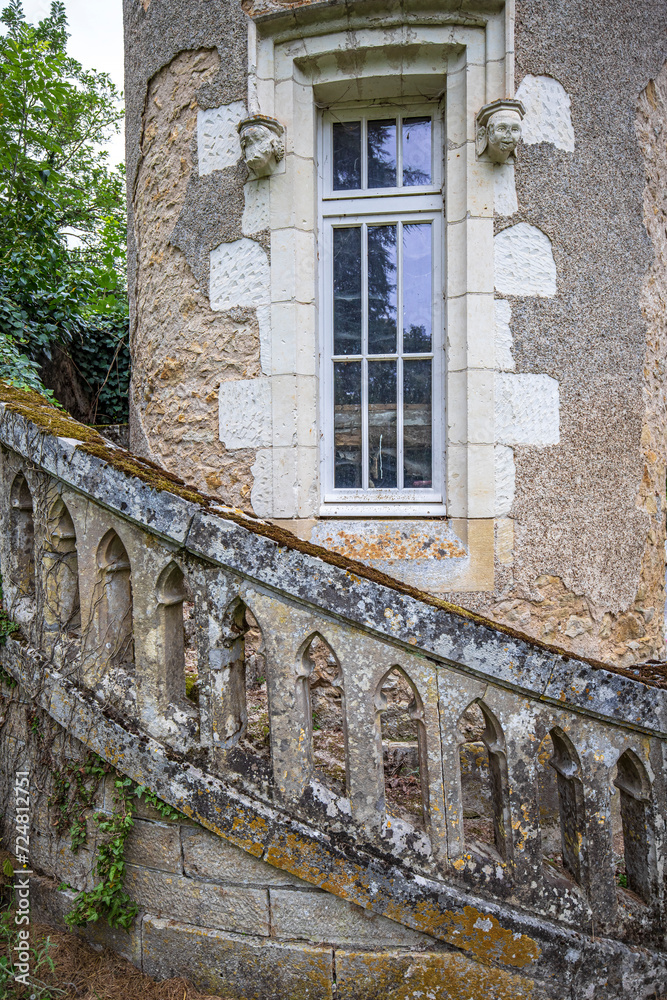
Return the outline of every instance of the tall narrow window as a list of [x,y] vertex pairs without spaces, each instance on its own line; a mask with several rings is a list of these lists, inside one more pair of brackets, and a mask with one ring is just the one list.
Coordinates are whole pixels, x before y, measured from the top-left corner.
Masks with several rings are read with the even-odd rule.
[[444,407],[442,384],[442,202],[439,121],[436,114],[396,113],[384,109],[365,114],[353,113],[343,120],[330,114],[323,126],[322,195],[323,407],[323,506],[330,513],[354,512],[355,507],[363,504],[361,512],[395,512],[397,504],[408,513],[443,513],[444,509],[442,454]]

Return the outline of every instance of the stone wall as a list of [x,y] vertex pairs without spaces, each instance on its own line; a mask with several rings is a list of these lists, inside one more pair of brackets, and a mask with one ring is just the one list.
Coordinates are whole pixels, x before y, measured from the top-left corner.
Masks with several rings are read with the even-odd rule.
[[[273,70],[249,51],[256,94],[246,87],[249,19],[285,12],[279,3],[228,5],[125,0],[128,44],[128,169],[131,193],[133,333],[132,448],[227,501],[274,519],[300,536],[463,604],[575,653],[625,665],[663,655],[665,423],[665,280],[662,135],[667,44],[663,0],[585,4],[574,14],[566,1],[516,2],[514,90],[528,109],[517,164],[497,169],[495,187],[495,339],[483,374],[488,411],[475,431],[495,455],[490,467],[467,473],[490,498],[487,513],[441,520],[318,519],[316,351],[302,335],[315,322],[316,304],[311,293],[314,178],[311,151],[289,145],[301,112],[283,82],[282,105],[265,109],[288,123],[286,159],[297,164],[303,198],[293,219],[278,196],[286,176],[248,182],[235,128],[252,100],[269,101]],[[286,281],[307,290],[271,311],[268,286]],[[340,72],[350,72],[346,54],[340,53]]]
[[[423,987],[439,992],[446,977],[448,1000],[464,1000],[472,982],[483,995],[502,1000],[538,1000],[544,995],[523,978],[485,968],[452,952],[439,941],[316,888],[217,837],[185,817],[168,821],[152,807],[136,799],[134,827],[125,845],[126,889],[141,909],[128,933],[110,928],[104,920],[78,931],[92,943],[110,947],[158,980],[187,975],[199,987],[233,1000],[267,999],[314,1000],[343,996],[348,1000],[374,1000],[381,997],[418,997]],[[13,815],[13,774],[19,769],[31,775],[31,910],[32,918],[61,927],[79,891],[94,886],[95,845],[101,840],[92,813],[111,815],[114,809],[113,778],[106,778],[95,797],[94,809],[87,810],[88,842],[73,854],[69,833],[57,833],[58,806],[54,804],[54,773],[62,763],[83,762],[87,749],[34,707],[32,700],[3,684],[0,730],[0,802],[4,818]],[[12,850],[12,823],[3,819],[3,845]],[[407,975],[409,993],[400,987]]]
[[[553,249],[557,284],[555,296],[502,293],[509,306],[512,352],[516,372],[546,372],[558,381],[560,397],[560,442],[539,450],[521,443],[514,446],[515,488],[507,519],[497,521],[495,593],[464,599],[499,620],[582,654],[625,665],[663,654],[666,421],[664,357],[667,351],[665,316],[665,160],[660,138],[665,125],[664,62],[667,50],[663,2],[584,4],[573,17],[569,4],[518,2],[516,13],[516,82],[528,109],[526,137],[516,167],[517,205],[505,209],[496,223],[500,236],[528,222],[547,235]],[[538,112],[544,127],[531,131],[531,115]]]

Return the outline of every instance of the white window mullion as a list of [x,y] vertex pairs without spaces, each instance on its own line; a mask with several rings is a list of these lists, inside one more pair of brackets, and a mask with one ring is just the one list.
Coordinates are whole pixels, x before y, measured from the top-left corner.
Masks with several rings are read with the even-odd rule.
[[368,349],[368,229],[365,222],[362,226],[361,253],[362,285],[362,355],[361,374],[362,382],[361,386],[362,444],[362,482],[364,491],[368,489],[368,472],[369,458],[368,435],[368,363],[367,359]]
[[367,140],[367,120],[362,118],[361,129],[361,189],[365,191],[368,186],[368,171]]
[[397,488],[402,490],[404,485],[403,438],[404,424],[403,401],[403,253],[403,222],[398,222],[397,228],[397,363]]

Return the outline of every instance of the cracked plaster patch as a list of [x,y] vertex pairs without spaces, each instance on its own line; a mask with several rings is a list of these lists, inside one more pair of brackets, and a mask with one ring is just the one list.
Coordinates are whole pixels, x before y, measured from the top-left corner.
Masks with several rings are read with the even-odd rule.
[[519,223],[501,231],[494,238],[495,287],[497,292],[504,295],[552,297],[556,295],[556,269],[551,242],[548,236],[539,229],[526,223]]
[[575,139],[570,110],[570,97],[558,81],[548,76],[534,76],[529,74],[523,80],[516,93],[516,98],[522,101],[526,109],[526,115],[523,121],[523,142],[530,145],[545,142],[572,153],[575,147]]
[[237,128],[238,122],[244,118],[246,113],[245,104],[239,100],[220,107],[198,110],[197,123],[198,167],[200,176],[235,165],[242,155]]

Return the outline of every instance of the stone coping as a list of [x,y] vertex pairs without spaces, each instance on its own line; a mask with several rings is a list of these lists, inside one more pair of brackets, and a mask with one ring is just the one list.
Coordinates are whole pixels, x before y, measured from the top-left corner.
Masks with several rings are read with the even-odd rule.
[[484,680],[489,680],[536,699],[640,731],[667,738],[667,681],[655,676],[637,677],[630,671],[577,657],[408,586],[366,566],[302,540],[283,529],[201,493],[159,467],[109,443],[96,432],[53,407],[44,398],[0,383],[0,443],[102,506],[211,564],[218,564],[261,587],[389,641]]

